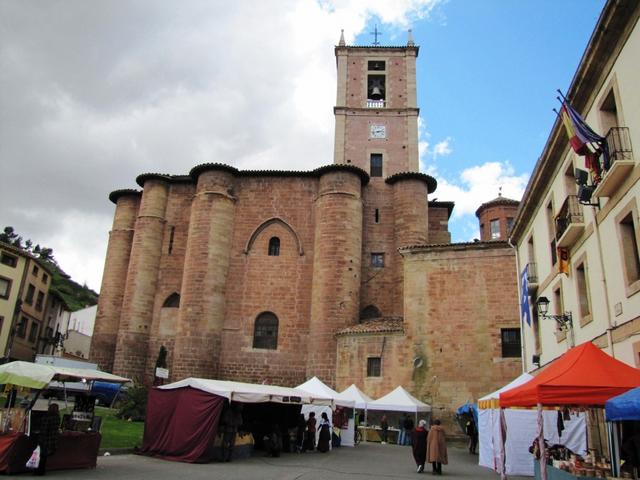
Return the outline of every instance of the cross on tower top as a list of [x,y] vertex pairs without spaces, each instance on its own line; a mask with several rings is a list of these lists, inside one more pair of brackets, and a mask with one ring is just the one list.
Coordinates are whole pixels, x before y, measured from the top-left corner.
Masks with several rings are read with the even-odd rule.
[[375,25],[374,30],[375,31],[369,33],[374,36],[374,40],[373,45],[376,46],[380,45],[380,42],[378,42],[378,35],[382,35],[382,32],[379,32],[377,29],[377,25]]

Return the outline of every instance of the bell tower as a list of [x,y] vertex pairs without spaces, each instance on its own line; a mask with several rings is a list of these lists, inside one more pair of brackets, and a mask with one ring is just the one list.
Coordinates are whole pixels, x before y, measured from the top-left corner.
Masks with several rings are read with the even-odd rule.
[[336,121],[334,163],[355,165],[369,173],[373,181],[378,177],[385,178],[401,172],[415,172],[419,171],[417,125],[418,110],[416,95],[416,60],[419,48],[414,44],[410,30],[407,46],[346,46],[343,35],[335,49],[337,64],[337,97],[334,112]]
[[376,40],[372,46],[347,46],[342,33],[335,51],[337,66],[337,95],[335,108],[335,138],[334,163],[353,165],[369,173],[370,181],[362,190],[363,219],[360,303],[357,321],[362,322],[377,318],[398,318],[403,316],[403,265],[398,247],[426,243],[428,236],[428,213],[427,194],[435,190],[435,180],[419,172],[418,137],[417,125],[416,62],[418,51],[410,31],[406,46],[380,46]]

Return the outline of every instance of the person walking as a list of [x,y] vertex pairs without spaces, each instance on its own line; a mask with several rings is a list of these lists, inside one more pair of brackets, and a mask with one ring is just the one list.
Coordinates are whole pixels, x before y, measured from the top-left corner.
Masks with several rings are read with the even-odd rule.
[[429,431],[427,438],[427,461],[432,464],[432,473],[435,475],[442,475],[442,465],[448,463],[448,459],[445,436],[445,431],[441,424],[440,420],[435,419]]
[[418,426],[412,432],[411,441],[413,457],[415,461],[418,473],[423,472],[426,461],[427,445],[427,440],[428,432],[426,428],[426,421],[422,419],[418,422]]
[[388,431],[389,427],[388,422],[386,415],[383,415],[381,419],[381,444],[385,444],[387,443],[388,435]]
[[331,438],[331,425],[328,418],[326,412],[322,412],[321,417],[320,423],[318,428],[319,434],[318,441],[317,450],[323,453],[328,452]]

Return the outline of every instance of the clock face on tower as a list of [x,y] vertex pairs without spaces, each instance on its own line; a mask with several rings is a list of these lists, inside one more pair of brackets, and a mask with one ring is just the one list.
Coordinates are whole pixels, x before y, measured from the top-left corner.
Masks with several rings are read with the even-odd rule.
[[370,127],[369,137],[373,139],[385,139],[386,137],[386,127],[385,125],[381,125],[371,124]]

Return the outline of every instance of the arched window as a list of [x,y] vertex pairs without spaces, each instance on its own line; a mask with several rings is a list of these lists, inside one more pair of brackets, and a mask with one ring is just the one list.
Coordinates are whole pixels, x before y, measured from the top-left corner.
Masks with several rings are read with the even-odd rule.
[[372,305],[369,305],[362,310],[360,314],[360,322],[362,322],[378,318],[380,318],[382,315],[378,308]]
[[254,333],[253,348],[268,349],[277,349],[278,327],[278,319],[275,314],[268,312],[264,312],[257,317],[255,321]]
[[280,241],[278,237],[272,237],[269,242],[268,255],[271,256],[279,256],[280,245]]
[[162,307],[165,308],[178,308],[180,304],[180,296],[179,294],[175,292],[168,296],[164,302]]

